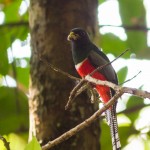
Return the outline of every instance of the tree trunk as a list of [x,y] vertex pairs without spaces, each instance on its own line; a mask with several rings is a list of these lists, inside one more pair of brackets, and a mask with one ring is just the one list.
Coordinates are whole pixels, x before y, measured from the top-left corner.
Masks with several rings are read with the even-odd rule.
[[[70,111],[65,111],[64,107],[67,102],[70,92],[76,83],[60,73],[56,72],[49,68],[46,64],[41,62],[39,58],[44,58],[47,62],[52,64],[57,67],[69,73],[74,75],[76,74],[72,59],[69,42],[67,40],[67,36],[70,30],[75,27],[81,27],[90,32],[93,38],[95,36],[97,20],[97,0],[30,0],[30,15],[31,43],[32,49],[31,64],[31,68],[30,72],[31,76],[30,89],[30,97],[29,101],[30,115],[30,140],[32,137],[32,135],[36,136],[39,141],[42,145],[46,143],[50,140],[52,140],[81,122],[94,113],[98,107],[91,104],[89,99],[85,93],[80,96],[73,102],[72,107]],[[85,130],[63,143],[53,148],[53,149],[64,150],[100,150],[99,141],[100,130],[99,127],[99,122],[97,121]]]

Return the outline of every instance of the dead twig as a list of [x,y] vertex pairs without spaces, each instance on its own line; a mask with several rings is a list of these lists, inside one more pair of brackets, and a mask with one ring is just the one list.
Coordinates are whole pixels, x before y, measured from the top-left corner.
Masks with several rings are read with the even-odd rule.
[[69,99],[65,107],[65,110],[67,110],[70,106],[72,102],[77,95],[78,94],[76,94],[78,90],[82,87],[85,82],[85,81],[83,78],[73,89],[70,93]]
[[66,132],[54,140],[53,141],[49,141],[46,145],[42,146],[42,150],[47,150],[63,142],[79,132],[80,131],[87,127],[91,124],[97,119],[98,119],[101,114],[105,111],[120,97],[121,97],[122,93],[123,92],[118,92],[113,96],[115,97],[112,97],[110,101],[106,103],[107,104],[93,114],[90,118],[86,119],[86,120],[75,127]]
[[97,71],[99,71],[105,67],[111,64],[123,55],[131,49],[127,49],[123,52],[113,60],[101,66],[97,67],[94,71],[89,74],[91,76]]
[[88,74],[85,78],[85,80],[87,80],[89,82],[94,83],[92,84],[102,85],[110,87],[116,91],[122,91],[123,93],[127,93],[143,98],[149,98],[150,100],[150,94],[149,92],[134,88],[124,87],[122,87],[113,83],[106,81],[104,81],[93,78],[89,75]]
[[131,78],[127,80],[122,83],[118,84],[121,85],[130,81],[137,77],[141,72],[140,70],[138,73]]
[[[80,131],[87,127],[92,123],[105,111],[112,105],[116,102],[118,98],[122,96],[124,93],[128,93],[136,96],[144,98],[149,98],[150,100],[150,93],[146,91],[143,91],[138,89],[125,87],[121,87],[120,85],[116,85],[113,83],[106,81],[99,80],[91,77],[93,74],[95,72],[105,67],[113,62],[121,56],[129,50],[127,50],[125,51],[115,59],[112,61],[100,67],[99,67],[90,74],[88,75],[83,79],[82,80],[77,78],[80,81],[71,92],[70,95],[68,102],[65,108],[66,109],[68,109],[70,106],[75,97],[81,93],[81,92],[87,88],[89,87],[84,84],[93,84],[107,86],[115,90],[116,92],[116,93],[111,99],[111,100],[106,103],[101,109],[96,112],[90,117],[80,124],[66,132],[57,138],[52,141],[50,141],[41,148],[44,150],[46,150],[51,148],[63,142],[79,132]],[[54,67],[50,67],[54,70],[61,73],[63,72],[61,70]],[[138,74],[128,81],[129,81],[136,77],[139,73]],[[69,76],[63,73],[65,75],[69,77],[70,75]],[[84,86],[85,86],[83,89],[81,88]],[[75,79],[76,81],[76,78]]]
[[59,73],[64,74],[62,75],[66,76],[71,79],[74,80],[78,81],[82,79],[75,77],[64,71],[56,67],[50,63],[45,60],[44,58],[40,57],[39,56],[40,60],[41,61],[45,64],[50,68]]
[[[133,94],[134,95],[144,98],[149,98],[150,100],[150,93],[146,91],[139,90],[139,89],[124,87],[119,86],[107,81],[98,80],[94,78],[93,78],[89,75],[88,74],[85,78],[85,80],[83,78],[79,85],[77,88],[76,86],[75,91],[77,91],[79,86],[79,88],[80,88],[85,81],[89,82],[95,84],[97,84],[110,87],[114,89],[116,92],[116,93],[111,99],[111,100],[106,103],[101,109],[94,113],[91,117],[87,119],[83,122],[70,130],[63,134],[59,137],[52,141],[50,141],[45,145],[41,148],[44,150],[46,150],[55,146],[68,139],[72,136],[76,134],[83,129],[87,127],[92,123],[105,111],[112,105],[116,102],[119,97],[120,97],[125,93]],[[76,93],[72,94],[75,95],[75,94]]]
[[8,145],[11,143],[7,142],[7,141],[4,137],[0,135],[0,138],[3,142],[6,149],[6,150],[10,150],[10,146]]

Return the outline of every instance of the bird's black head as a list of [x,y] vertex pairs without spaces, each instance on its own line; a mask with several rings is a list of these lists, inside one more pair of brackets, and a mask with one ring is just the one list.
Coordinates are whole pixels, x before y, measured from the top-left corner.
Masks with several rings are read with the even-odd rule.
[[71,30],[69,35],[68,36],[68,41],[71,41],[72,49],[71,48],[72,52],[73,59],[75,63],[76,64],[77,64],[83,61],[88,55],[88,54],[92,48],[91,49],[92,43],[90,41],[88,34],[81,28],[75,28]]
[[90,41],[89,36],[86,31],[81,28],[75,28],[71,30],[70,34],[69,34],[67,39],[69,40],[67,41],[78,42],[84,42],[82,43],[87,42],[89,42]]

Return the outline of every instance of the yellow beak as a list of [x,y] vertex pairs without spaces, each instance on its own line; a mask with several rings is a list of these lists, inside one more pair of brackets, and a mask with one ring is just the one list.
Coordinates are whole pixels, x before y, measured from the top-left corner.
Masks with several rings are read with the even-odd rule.
[[79,37],[79,35],[74,33],[75,32],[70,32],[70,33],[67,38],[68,41],[75,40],[77,40]]

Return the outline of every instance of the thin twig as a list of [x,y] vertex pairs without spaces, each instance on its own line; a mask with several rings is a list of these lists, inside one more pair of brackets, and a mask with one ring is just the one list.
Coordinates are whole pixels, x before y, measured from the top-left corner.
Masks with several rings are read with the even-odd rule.
[[10,150],[10,146],[8,145],[11,143],[7,142],[7,141],[4,137],[0,135],[0,138],[3,142],[6,149],[6,150]]
[[50,63],[48,62],[44,59],[40,57],[40,60],[49,67],[55,71],[64,75],[65,76],[70,77],[68,78],[78,81],[82,79],[75,77],[64,71],[56,67]]
[[89,74],[91,76],[97,71],[99,71],[105,67],[111,64],[123,55],[131,49],[127,49],[123,52],[113,60],[101,66],[97,67],[94,71]]
[[113,83],[112,83],[108,81],[104,81],[93,78],[91,76],[87,75],[85,78],[86,81],[87,79],[87,81],[97,85],[102,85],[110,87],[116,91],[122,91],[123,93],[127,93],[143,98],[149,98],[150,100],[150,92],[144,91],[139,89],[126,87],[122,87]]
[[122,83],[118,84],[121,85],[130,81],[137,77],[142,71],[139,71],[138,73],[131,78],[127,80]]
[[[81,88],[81,87],[83,84],[84,79],[80,80],[80,81],[71,92],[69,98],[69,99],[66,106],[65,105],[65,110],[67,110],[70,106],[72,102],[77,95],[78,95],[80,94],[76,94],[78,89]],[[112,61],[105,64],[105,65],[97,67],[94,71],[89,74],[91,76],[97,71],[102,69],[108,65],[112,63],[127,52],[128,51],[130,50],[128,49],[126,50],[117,57]],[[61,71],[60,68],[59,71]],[[93,94],[92,96],[94,96]]]
[[69,99],[65,107],[65,110],[67,110],[70,106],[72,102],[76,96],[77,91],[82,87],[85,82],[85,81],[83,78],[73,89],[70,93]]
[[[17,113],[20,113],[20,105],[19,97],[18,93],[19,95],[18,86],[18,82],[17,78],[18,80],[17,76],[17,72],[16,61],[16,57],[15,59],[13,52],[13,48],[11,44],[10,49],[12,61],[11,66],[12,66],[12,70],[13,78],[15,79],[16,83],[16,88],[14,90],[16,103]],[[11,40],[11,43],[13,43],[13,37]]]
[[68,139],[72,136],[79,132],[81,130],[88,126],[93,122],[107,109],[117,101],[117,99],[123,95],[123,93],[128,93],[144,98],[149,98],[150,100],[150,93],[145,91],[140,90],[132,88],[124,87],[119,86],[107,81],[103,81],[92,78],[90,75],[87,75],[85,78],[87,81],[92,83],[101,85],[108,86],[112,88],[116,91],[116,94],[112,97],[110,101],[109,101],[99,110],[95,113],[89,118],[80,124],[78,125],[74,128],[68,131],[59,137],[54,140],[49,142],[41,148],[44,150],[46,150],[54,146],[59,144],[64,141]]
[[107,81],[103,81],[93,78],[89,75],[87,75],[84,80],[83,78],[78,85],[78,86],[75,87],[71,98],[69,99],[71,100],[75,97],[76,93],[75,92],[79,90],[81,87],[86,81],[97,85],[99,84],[100,85],[107,86],[113,88],[116,92],[116,93],[111,99],[111,100],[106,103],[101,109],[94,113],[91,117],[87,119],[83,122],[72,129],[63,134],[59,137],[53,140],[54,141],[49,141],[49,142],[41,148],[44,150],[46,150],[51,148],[70,138],[71,137],[76,134],[83,129],[87,127],[92,123],[106,110],[117,101],[117,99],[123,95],[124,93],[128,93],[134,95],[144,98],[149,98],[150,100],[150,93],[146,91],[139,90],[139,89],[124,87],[119,86]]
[[[120,28],[121,27],[127,30],[143,31],[147,31],[150,30],[150,28],[146,27],[147,26],[137,25],[130,26],[126,25],[117,25],[119,26],[115,25],[99,25],[100,29],[102,27],[113,27]],[[24,26],[29,27],[29,22],[27,21],[21,21],[19,22],[13,22],[5,23],[0,25],[0,28],[7,27],[15,27]]]
[[95,120],[99,118],[99,116],[113,104],[114,104],[115,100],[116,101],[120,96],[121,98],[122,92],[119,92],[115,94],[114,97],[110,98],[112,99],[106,103],[105,106],[104,106],[93,114],[90,118],[86,119],[86,120],[75,127],[66,132],[54,140],[53,141],[49,141],[46,145],[42,146],[42,150],[47,150],[63,142],[79,132],[80,131],[92,124]]
[[9,27],[13,28],[11,27],[17,27],[24,26],[29,27],[29,22],[27,21],[22,21],[18,22],[14,22],[6,23],[0,25],[0,28],[7,27],[11,28]]
[[150,28],[145,27],[147,26],[135,25],[131,26],[125,25],[117,25],[119,26],[115,25],[99,25],[100,29],[102,27],[113,27],[120,28],[121,27],[127,30],[131,30],[134,31],[132,30],[137,31],[145,31],[143,32],[150,30]]

